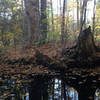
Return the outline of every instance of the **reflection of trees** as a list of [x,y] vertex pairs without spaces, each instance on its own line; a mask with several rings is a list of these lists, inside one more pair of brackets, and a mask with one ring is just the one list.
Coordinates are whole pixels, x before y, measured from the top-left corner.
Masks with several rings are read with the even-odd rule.
[[48,80],[45,80],[48,78],[37,78],[30,84],[31,86],[29,90],[30,100],[48,100]]
[[38,78],[34,80],[30,85],[31,85],[30,90],[30,100],[35,100],[33,99],[38,100],[78,100],[78,95],[75,89],[71,88],[65,85],[67,84],[63,81],[58,79],[53,78],[55,79],[40,78]]
[[47,100],[78,100],[78,94],[76,90],[67,86],[66,87],[66,83],[64,81],[56,79],[53,79],[51,83],[50,85],[49,83],[48,89],[49,87],[48,91],[49,89],[48,94],[49,98],[48,96],[49,99]]
[[[26,84],[25,86],[22,84],[18,84],[17,85],[16,80],[15,80],[11,79],[13,80],[9,80],[6,82],[2,84],[4,85],[0,86],[0,90],[2,89],[2,96],[0,91],[0,95],[0,100],[1,98],[4,100],[26,100],[26,97],[29,95],[25,94],[29,92],[28,91]],[[4,95],[5,95],[5,96],[4,97]],[[3,99],[3,98],[4,98],[5,99]]]
[[[6,100],[77,100],[77,95],[78,95],[76,91],[75,89],[74,91],[74,89],[67,86],[66,87],[66,83],[64,81],[57,79],[53,78],[55,79],[51,79],[50,77],[50,79],[46,77],[46,78],[43,77],[42,79],[41,77],[39,78],[34,79],[34,81],[32,83],[28,84],[20,84],[22,83],[17,84],[16,81],[13,80],[8,83],[7,83],[3,85],[6,85],[1,88],[0,86],[0,88],[3,92],[7,90],[7,89],[9,90],[9,94]],[[29,91],[28,89],[29,86]],[[1,94],[1,90],[0,92]]]
[[[90,83],[88,86],[89,87],[81,86],[81,88],[80,88],[79,84],[77,88],[78,92],[77,94],[77,92],[75,89],[68,86],[67,86],[65,81],[58,79],[53,78],[55,79],[53,79],[49,78],[51,79],[45,78],[38,78],[33,81],[33,82],[28,85],[29,84],[18,84],[17,85],[16,80],[11,80],[7,83],[8,82],[4,83],[1,87],[0,85],[0,100],[2,96],[2,100],[4,97],[4,100],[78,100],[78,93],[79,93],[79,100],[94,100],[94,92],[95,94],[95,100],[99,100],[100,98],[100,91],[98,88],[97,91],[95,88],[91,87]],[[6,98],[2,95],[6,94],[7,95]],[[28,89],[29,85],[30,87],[28,91]],[[95,91],[95,89],[96,90],[96,94]],[[90,84],[90,88],[89,86]],[[8,96],[7,94],[8,92]]]
[[100,100],[100,89],[97,89],[95,93],[94,100]]

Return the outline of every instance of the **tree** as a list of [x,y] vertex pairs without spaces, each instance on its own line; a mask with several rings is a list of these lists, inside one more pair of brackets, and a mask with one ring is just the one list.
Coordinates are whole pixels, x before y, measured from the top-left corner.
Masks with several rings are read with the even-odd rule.
[[41,0],[41,28],[42,40],[46,40],[47,36],[47,18],[46,7],[47,3],[46,5],[46,0]]
[[[10,30],[8,30],[9,25],[8,27],[9,21],[9,19],[8,18],[11,12],[10,6],[8,4],[12,5],[13,7],[12,2],[10,2],[6,0],[1,0],[0,3],[0,28],[1,36],[1,40],[4,46],[6,45],[6,32]],[[9,9],[9,10],[8,11],[8,9]],[[7,14],[7,15],[6,16],[6,14]],[[11,17],[11,16],[10,15],[10,17]]]
[[[96,47],[94,41],[94,36],[92,32],[91,31],[91,27],[89,26],[88,28],[83,31],[81,31],[81,33],[79,35],[77,46],[77,51],[80,52],[78,53],[83,55],[83,56],[87,57],[95,53],[96,49]],[[84,55],[84,54],[85,54],[86,55]]]
[[79,0],[77,0],[77,30],[79,30]]
[[54,32],[54,18],[53,9],[53,5],[52,0],[50,0],[51,2],[50,1],[51,7],[51,11],[52,23],[52,32]]
[[[60,16],[62,16],[62,11],[61,4],[61,0],[59,0],[59,4],[60,8],[59,6]],[[61,32],[61,25],[60,26],[60,34]],[[61,19],[60,22],[61,23]]]
[[62,15],[62,13],[61,9],[62,11],[61,6],[61,0],[59,0],[59,4],[60,8],[59,11],[60,9],[60,15]]
[[73,1],[73,33],[75,31],[74,20],[74,0]]
[[39,0],[25,0],[26,13],[29,19],[29,23],[28,23],[30,27],[30,38],[29,36],[30,41],[30,45],[33,45],[34,43],[39,41],[40,39],[40,19],[39,6]]
[[15,39],[14,37],[18,38],[17,39],[18,44],[22,38],[22,34],[23,32],[22,27],[22,23],[23,15],[22,17],[22,12],[21,8],[22,10],[21,4],[19,4],[19,1],[13,0],[1,0],[0,3],[0,29],[1,37],[0,42],[2,41],[3,46],[8,46],[11,44],[9,43],[13,44],[9,41],[12,41],[13,39],[13,43],[15,46]]
[[63,0],[63,10],[62,19],[61,32],[61,40],[63,44],[65,41],[66,36],[65,35],[65,14],[66,4],[66,0]]
[[96,0],[94,0],[94,4],[93,13],[93,35],[95,31],[95,17],[96,13],[95,15],[96,9]]
[[25,6],[24,10],[25,12],[24,17],[25,15],[25,20],[26,32],[25,37],[26,45],[29,45],[30,43],[30,38],[31,34],[30,29],[30,21],[29,17],[27,13],[27,2],[28,1],[24,0],[24,4]]
[[81,16],[81,20],[80,24],[81,22],[80,27],[80,33],[78,39],[77,47],[77,51],[84,56],[85,53],[85,57],[89,56],[95,53],[96,49],[96,47],[94,41],[94,36],[92,32],[91,31],[91,27],[90,26],[83,31],[83,26],[86,27],[85,25],[86,23],[86,12],[87,4],[87,0],[84,0],[83,2]]
[[[88,1],[87,0],[83,0],[83,5],[82,6],[80,16],[81,14],[80,21],[80,34],[82,31],[84,26],[86,29],[86,15],[87,7],[87,3]],[[81,1],[81,3],[82,3],[82,2]]]
[[58,20],[58,16],[59,12],[58,7],[58,0],[57,1],[57,13],[56,24],[56,31],[58,31],[58,23],[59,25]]
[[[82,8],[81,11],[80,26],[80,32],[78,38],[77,44],[71,49],[71,55],[75,57],[77,56],[79,58],[83,58],[81,59],[86,60],[86,58],[93,56],[98,50],[98,49],[95,44],[94,39],[94,35],[91,30],[91,26],[90,25],[87,29],[86,27],[83,31],[83,27],[87,26],[85,25],[86,23],[86,14],[87,8],[86,10],[87,6],[87,2],[89,2],[87,0],[83,0],[83,2],[80,2]],[[74,48],[74,53],[73,51]]]

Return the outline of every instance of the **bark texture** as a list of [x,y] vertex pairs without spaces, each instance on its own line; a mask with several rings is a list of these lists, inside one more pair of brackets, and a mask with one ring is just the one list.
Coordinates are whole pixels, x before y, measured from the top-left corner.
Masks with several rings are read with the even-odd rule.
[[33,42],[35,42],[39,41],[40,37],[39,36],[40,32],[39,28],[40,30],[40,20],[39,7],[39,0],[25,0],[25,2],[26,12],[29,19],[29,22],[30,26],[29,24],[30,28],[30,43],[31,45],[35,43]]
[[63,3],[63,10],[62,19],[61,32],[61,39],[62,37],[61,42],[64,43],[66,35],[65,37],[65,12],[66,4],[66,0],[64,0]]
[[95,46],[93,33],[91,32],[91,28],[89,25],[89,27],[80,33],[78,40],[77,49],[79,52],[80,53],[84,55],[85,53],[86,55],[84,56],[88,55],[87,56],[92,54],[95,53],[96,49],[96,46]]
[[41,30],[42,36],[42,40],[45,40],[47,37],[47,19],[46,8],[46,4],[47,6],[46,0],[41,0]]
[[80,7],[81,7],[80,14],[80,32],[82,32],[84,26],[85,29],[86,27],[86,18],[87,6],[88,1],[87,0],[83,0],[82,2],[81,0]]
[[82,31],[79,35],[78,40],[76,45],[70,48],[67,48],[66,50],[66,48],[62,50],[62,55],[73,58],[76,62],[76,59],[81,62],[86,61],[87,61],[88,57],[93,57],[98,50],[99,52],[99,48],[96,47],[94,40],[94,35],[91,31],[91,27],[89,25],[89,27]]

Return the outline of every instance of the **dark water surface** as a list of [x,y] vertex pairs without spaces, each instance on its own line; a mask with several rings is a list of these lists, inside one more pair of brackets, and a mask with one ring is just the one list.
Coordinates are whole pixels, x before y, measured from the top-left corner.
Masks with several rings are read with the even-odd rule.
[[[43,77],[38,77],[34,78],[32,82],[15,82],[18,80],[12,79],[5,80],[3,84],[0,84],[0,100],[79,100],[79,94],[75,88],[73,87],[72,87],[66,83],[63,79],[55,77],[51,78],[45,77],[47,78]],[[98,89],[96,89],[96,91],[94,95],[94,100],[100,100],[100,90]],[[88,100],[92,100],[91,96],[90,99],[86,99]]]

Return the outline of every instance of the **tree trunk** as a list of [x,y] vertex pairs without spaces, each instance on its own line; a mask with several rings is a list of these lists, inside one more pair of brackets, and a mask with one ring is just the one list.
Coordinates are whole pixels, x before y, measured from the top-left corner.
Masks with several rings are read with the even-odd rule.
[[40,29],[39,31],[40,27],[40,20],[39,7],[39,0],[25,0],[25,6],[26,4],[25,8],[26,6],[26,11],[28,18],[29,16],[29,20],[30,24],[29,22],[30,26],[30,38],[29,36],[30,40],[30,45],[33,45],[35,41],[36,42],[40,40],[40,35],[39,37],[40,33]]
[[25,10],[24,8],[25,12],[25,16],[24,14],[25,18],[25,25],[26,23],[25,28],[26,26],[25,32],[26,30],[25,34],[25,38],[26,46],[30,44],[30,33],[31,35],[30,30],[30,23],[29,16],[27,14],[27,5],[25,4],[27,4],[26,0],[24,0]]
[[65,14],[66,4],[66,0],[64,0],[63,3],[63,12],[62,19],[61,32],[61,40],[63,44],[65,41],[65,36],[66,38],[65,33]]
[[96,6],[96,0],[94,0],[94,4],[93,13],[93,35],[95,31],[95,18]]
[[79,0],[77,0],[77,30],[79,30]]
[[[59,0],[59,6],[60,16],[63,16],[62,15],[62,11],[61,4],[61,0]],[[61,32],[61,23],[60,25],[60,34]],[[60,18],[60,24],[61,22],[61,17]]]
[[75,17],[74,12],[74,0],[73,1],[73,34],[75,31],[74,20],[74,15]]
[[87,0],[83,0],[83,6],[81,1],[80,5],[81,4],[80,8],[81,6],[81,10],[80,15],[81,15],[80,20],[80,33],[81,33],[83,29],[83,25],[86,29],[86,17],[87,5]]
[[46,40],[47,36],[47,18],[46,7],[47,3],[46,5],[46,0],[41,0],[41,27],[42,39],[43,41]]
[[54,18],[53,9],[53,5],[52,0],[51,1],[51,11],[52,23],[52,32],[54,32]]
[[58,30],[58,23],[59,25],[58,21],[59,17],[58,18],[59,14],[58,5],[58,0],[57,1],[57,13],[56,24],[56,33]]
[[59,4],[60,8],[59,11],[60,9],[60,15],[62,15],[62,11],[61,4],[61,0],[59,0]]
[[93,54],[93,52],[94,54],[96,50],[96,46],[95,46],[93,33],[91,31],[91,27],[89,26],[90,27],[81,32],[78,39],[77,50],[79,53],[80,54],[81,54],[86,57],[87,56],[89,56]]

